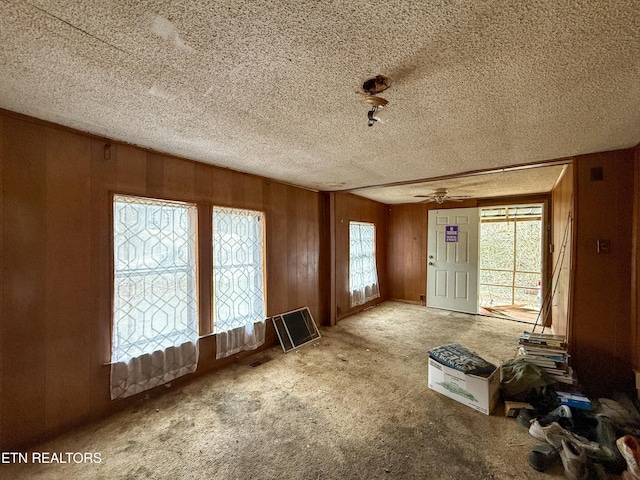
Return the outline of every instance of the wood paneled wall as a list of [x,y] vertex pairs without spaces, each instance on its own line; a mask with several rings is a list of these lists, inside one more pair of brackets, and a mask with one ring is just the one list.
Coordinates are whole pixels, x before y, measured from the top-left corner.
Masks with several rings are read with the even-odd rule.
[[424,304],[426,304],[427,278],[428,211],[432,209],[461,208],[474,207],[478,206],[478,201],[474,199],[453,203],[449,202],[442,205],[430,203],[398,204],[389,206],[388,260],[389,298],[414,303],[421,303],[420,296],[424,294]]
[[633,366],[636,371],[640,370],[640,144],[634,150],[634,185],[633,208],[633,225],[632,248],[632,306],[632,333],[633,355]]
[[[267,303],[269,316],[307,305],[318,322],[326,322],[325,296],[320,292],[327,287],[319,267],[323,204],[319,194],[249,175],[160,154],[85,134],[0,110],[0,223],[4,232],[0,237],[2,294],[0,336],[0,448],[6,450],[59,432],[72,425],[105,415],[136,400],[111,401],[109,397],[110,353],[111,319],[111,192],[115,192],[266,211],[267,228]],[[201,337],[199,374],[232,363],[236,357],[215,361],[215,336]],[[201,269],[201,306],[209,304],[210,292],[206,269]],[[208,215],[200,215],[199,240],[207,239]],[[273,328],[269,328],[265,347],[275,343]]]
[[418,303],[426,303],[427,228],[428,218],[428,209],[426,203],[394,205],[389,206],[388,265],[389,298]]
[[422,295],[426,304],[427,277],[428,212],[432,209],[479,207],[523,203],[547,203],[547,195],[534,195],[532,196],[509,197],[490,199],[472,199],[454,203],[449,202],[442,205],[417,203],[392,205],[388,207],[389,212],[388,255],[388,278],[389,298],[414,303],[421,303]]
[[[332,214],[335,232],[335,243],[334,252],[335,256],[334,267],[335,302],[336,308],[335,316],[338,321],[371,305],[384,301],[388,298],[387,280],[387,205],[350,194],[342,193],[336,193],[334,197]],[[380,298],[371,301],[364,305],[352,308],[349,305],[350,301],[349,286],[349,221],[357,221],[374,223],[376,228],[376,256],[380,289]]]
[[[575,233],[574,282],[572,286],[571,323],[569,329],[572,361],[580,380],[592,395],[605,395],[614,390],[632,388],[631,297],[632,228],[634,163],[632,150],[620,150],[577,157],[574,164],[576,207],[574,222]],[[611,253],[597,253],[597,239],[610,240]],[[593,168],[602,168],[603,180],[594,180],[591,173]]]
[[[34,441],[128,405],[133,399],[112,402],[109,398],[109,367],[111,324],[111,192],[115,192],[263,210],[267,219],[267,292],[268,316],[308,304],[317,322],[327,324],[367,307],[350,308],[348,286],[349,220],[375,222],[381,297],[372,304],[390,298],[418,302],[426,287],[427,205],[385,205],[349,194],[319,194],[269,180],[124,145],[0,110],[0,288],[2,292],[0,313],[0,447],[4,450]],[[637,239],[640,234],[637,205],[640,194],[640,149],[579,156],[574,167],[575,223],[575,265],[570,336],[575,362],[581,381],[598,393],[632,383],[631,364],[640,365],[639,348],[632,354],[640,329]],[[228,365],[236,358],[215,361],[215,336],[201,338],[199,374]],[[210,303],[210,282],[205,271],[201,271],[201,307]],[[595,239],[611,239],[611,254],[595,254]],[[199,241],[208,241],[208,215],[200,214]],[[592,183],[589,169],[603,166],[604,180]],[[570,188],[562,183],[554,194],[564,204]],[[273,328],[268,329],[267,346],[276,342]],[[206,311],[201,324],[209,324]]]
[[568,336],[568,326],[570,299],[570,286],[572,251],[572,239],[573,235],[571,217],[573,213],[573,189],[574,179],[573,165],[567,165],[560,180],[552,191],[552,241],[554,248],[552,255],[552,279],[551,290],[553,295],[552,302],[552,322],[551,326],[554,334]]

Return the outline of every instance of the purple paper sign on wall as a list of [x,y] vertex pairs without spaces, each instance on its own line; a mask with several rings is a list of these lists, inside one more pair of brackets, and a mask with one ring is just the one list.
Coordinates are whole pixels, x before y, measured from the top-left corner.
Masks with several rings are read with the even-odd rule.
[[445,242],[450,243],[457,243],[458,241],[458,227],[457,225],[454,225],[450,226],[445,226]]

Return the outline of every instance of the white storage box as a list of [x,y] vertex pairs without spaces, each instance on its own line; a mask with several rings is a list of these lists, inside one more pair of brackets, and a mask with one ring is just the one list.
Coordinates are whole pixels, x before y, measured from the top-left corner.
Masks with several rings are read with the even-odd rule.
[[490,376],[484,377],[467,374],[444,365],[429,357],[428,378],[428,384],[429,388],[483,413],[489,415],[498,402],[500,382],[500,368],[496,368]]

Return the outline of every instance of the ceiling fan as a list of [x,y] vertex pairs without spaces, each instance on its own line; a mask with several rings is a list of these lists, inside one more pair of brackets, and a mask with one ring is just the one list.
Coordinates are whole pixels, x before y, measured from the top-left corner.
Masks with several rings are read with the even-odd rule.
[[463,201],[463,199],[470,198],[470,196],[449,196],[447,188],[437,188],[433,193],[426,195],[415,195],[416,198],[426,198],[422,203],[434,202],[438,204],[442,204],[446,201],[459,202]]

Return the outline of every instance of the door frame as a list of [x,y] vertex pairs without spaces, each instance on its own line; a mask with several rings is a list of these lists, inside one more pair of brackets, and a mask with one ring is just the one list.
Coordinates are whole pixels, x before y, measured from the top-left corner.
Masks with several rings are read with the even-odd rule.
[[[483,222],[482,215],[482,210],[487,209],[507,209],[515,207],[541,207],[539,223],[540,221],[540,241],[539,245],[540,251],[540,257],[539,274],[540,285],[539,300],[539,311],[543,311],[544,287],[545,282],[544,279],[546,267],[545,254],[546,237],[549,233],[549,223],[546,216],[545,203],[541,201],[527,202],[518,201],[514,203],[510,202],[479,206],[480,213],[479,218],[479,261],[481,260],[483,248],[482,241],[482,226]],[[511,288],[512,304],[514,301],[515,290],[522,287],[515,286],[515,272],[517,272],[515,262],[513,268],[513,275],[511,285],[503,285],[507,288]],[[503,222],[514,221],[514,233],[516,233],[514,240],[513,254],[518,251],[517,242],[517,234],[518,218],[510,220],[507,219]],[[480,303],[480,294],[481,286],[479,277],[478,284],[479,302],[479,311],[482,306]],[[479,265],[478,271],[480,277],[481,269]],[[498,222],[503,221],[498,219]]]
[[[479,208],[475,206],[462,206],[451,208],[432,208],[427,211],[427,257],[426,272],[427,278],[426,287],[426,303],[428,307],[473,314],[478,314],[479,244]],[[475,263],[449,261],[451,243],[455,245],[453,249],[453,254],[458,254],[458,246],[459,234],[464,232],[460,229],[456,229],[455,241],[450,242],[446,240],[446,233],[437,230],[437,225],[430,225],[430,217],[437,218],[439,212],[465,210],[473,220],[466,225],[472,225],[470,230],[475,233],[475,240],[467,243],[467,254],[471,261],[475,259]],[[456,300],[457,280],[457,273],[467,273],[471,275],[471,281],[467,280],[467,293],[474,297],[468,296],[466,300]],[[438,285],[434,285],[429,282],[430,277],[433,282],[437,282],[437,273],[445,271],[444,277],[446,294],[439,298],[434,289],[438,290]],[[446,260],[438,260],[438,250],[441,238],[444,241]],[[448,223],[445,229],[452,225],[457,226],[465,225],[457,221]],[[446,268],[437,269],[436,262],[446,264]],[[429,235],[429,233],[442,233],[445,237]],[[472,272],[464,265],[473,265]],[[459,265],[458,270],[455,265]]]
[[[431,206],[427,207],[426,232],[426,253],[427,261],[423,263],[424,280],[426,285],[425,294],[425,306],[426,304],[426,296],[429,286],[427,270],[428,256],[428,211],[435,209],[445,209],[471,207],[475,206],[479,208],[504,205],[513,205],[535,203],[541,203],[543,206],[543,217],[542,280],[542,295],[543,299],[548,299],[552,294],[550,283],[553,269],[551,250],[552,246],[551,205],[551,194],[543,194],[502,197],[493,199],[486,199],[465,201],[460,205],[453,205],[449,204],[445,205]],[[551,324],[551,311],[541,314],[541,324],[548,326]]]

